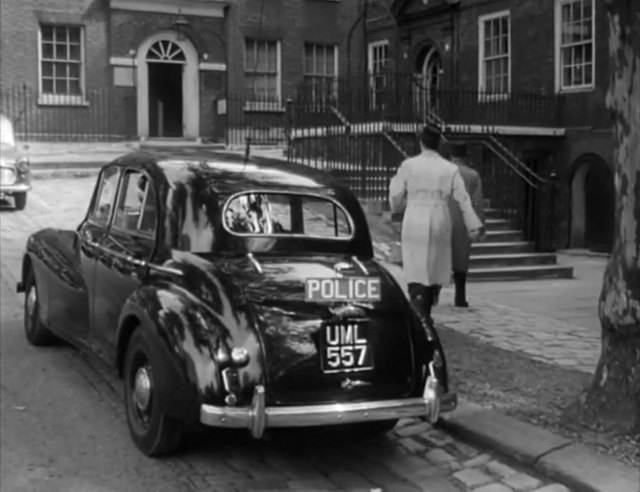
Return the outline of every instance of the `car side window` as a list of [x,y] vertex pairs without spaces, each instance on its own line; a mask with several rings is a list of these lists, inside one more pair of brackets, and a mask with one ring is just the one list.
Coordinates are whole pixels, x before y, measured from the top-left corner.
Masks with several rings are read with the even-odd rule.
[[155,233],[157,213],[155,190],[150,180],[145,174],[138,171],[128,170],[125,174],[118,200],[113,226],[126,231],[151,236]]
[[117,189],[119,175],[118,168],[115,166],[104,170],[101,176],[98,192],[90,217],[92,221],[105,226],[108,224],[110,216],[115,200]]

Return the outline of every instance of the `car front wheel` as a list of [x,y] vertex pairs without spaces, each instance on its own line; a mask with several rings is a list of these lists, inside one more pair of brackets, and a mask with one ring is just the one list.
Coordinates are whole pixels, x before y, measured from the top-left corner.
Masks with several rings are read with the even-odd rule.
[[51,331],[41,322],[39,310],[40,309],[39,298],[39,293],[34,274],[32,270],[28,274],[25,285],[24,322],[25,334],[29,343],[34,346],[45,346],[50,345],[55,341],[55,337]]
[[22,210],[26,207],[27,199],[27,194],[28,193],[25,192],[21,193],[17,193],[13,195],[15,209],[18,210]]
[[157,395],[163,382],[155,377],[157,373],[149,343],[141,330],[136,330],[132,336],[127,351],[124,370],[125,384],[125,403],[128,426],[135,445],[147,456],[159,456],[171,454],[175,451],[179,444],[183,434],[183,423],[161,413],[157,400]]

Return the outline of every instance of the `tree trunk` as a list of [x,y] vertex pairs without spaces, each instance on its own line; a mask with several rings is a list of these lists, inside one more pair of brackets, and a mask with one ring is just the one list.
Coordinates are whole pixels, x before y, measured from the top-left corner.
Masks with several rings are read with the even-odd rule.
[[615,229],[615,244],[605,272],[599,303],[599,314],[602,330],[602,347],[601,356],[592,383],[579,399],[578,408],[583,419],[590,423],[609,429],[630,433],[640,432],[640,0],[606,0],[610,30],[609,37],[610,70],[611,76],[607,104],[614,118],[615,153],[614,157],[616,200]]

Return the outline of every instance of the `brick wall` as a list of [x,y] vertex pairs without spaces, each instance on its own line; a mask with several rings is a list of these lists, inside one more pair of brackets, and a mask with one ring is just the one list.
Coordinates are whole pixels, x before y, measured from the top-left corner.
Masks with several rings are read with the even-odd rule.
[[107,34],[105,2],[97,2],[93,0],[66,0],[62,2],[55,0],[2,0],[0,20],[0,82],[3,87],[9,87],[24,83],[37,89],[38,83],[38,34],[39,23],[48,21],[75,24],[84,26],[85,38],[85,62],[86,88],[100,87],[108,74]]
[[[444,71],[444,85],[454,84],[465,89],[478,90],[479,55],[478,51],[479,35],[478,20],[481,16],[505,10],[510,11],[511,41],[511,92],[533,92],[555,94],[555,47],[554,0],[470,0],[460,3],[460,7],[454,10],[437,8],[437,3],[428,11],[416,1],[409,3],[404,14],[399,15],[399,22],[410,47],[408,59],[404,65],[405,70],[414,70],[421,48],[428,43],[435,43],[440,49]],[[608,43],[608,27],[603,0],[596,0],[596,54],[595,89],[573,93],[565,93],[562,116],[565,126],[592,126],[596,128],[610,128],[610,121],[604,102],[609,76]],[[451,50],[447,51],[444,45],[449,45]],[[405,12],[413,12],[410,17]]]
[[[459,81],[462,86],[474,89],[478,87],[478,20],[480,16],[504,10],[510,10],[511,36],[511,83],[513,92],[535,91],[550,94],[555,93],[555,45],[554,0],[474,0],[461,9],[459,16],[459,32],[460,40],[458,57],[460,61]],[[608,84],[609,71],[608,48],[608,28],[603,0],[596,0],[596,67],[595,76],[596,88],[592,90],[565,94],[563,117],[565,126],[593,126],[599,128],[610,127],[610,122],[604,103],[604,99]]]
[[[90,133],[102,137],[110,133],[117,124],[110,116],[110,96],[92,90],[104,87],[104,81],[109,78],[107,44],[106,3],[93,0],[68,0],[63,3],[56,0],[2,0],[0,18],[0,81],[3,109],[15,123],[17,133],[23,138],[50,138],[62,130],[72,139]],[[84,72],[87,106],[55,106],[39,104],[38,95],[39,86],[38,73],[38,33],[40,24],[64,24],[84,27]]]
[[[111,56],[126,57],[130,49],[136,50],[143,41],[152,35],[163,30],[170,30],[179,16],[166,14],[113,10],[110,17],[111,29],[109,43]],[[204,17],[184,16],[190,25],[186,30],[186,35],[194,45],[200,55],[207,53],[211,62],[225,62],[224,48],[217,36],[224,38],[224,19]]]
[[[556,93],[555,80],[556,74],[555,45],[554,0],[463,0],[455,11],[438,8],[439,4],[433,3],[426,9],[419,0],[414,0],[405,6],[405,15],[400,14],[401,38],[408,48],[408,59],[404,63],[405,70],[413,71],[420,52],[424,44],[433,43],[439,46],[444,68],[443,86],[478,90],[479,57],[478,52],[479,35],[478,20],[480,16],[506,10],[510,10],[511,42],[511,92],[537,92],[552,95]],[[524,155],[536,150],[550,153],[552,164],[558,174],[558,192],[556,207],[555,242],[557,247],[566,247],[570,217],[570,190],[575,164],[583,155],[596,154],[611,164],[613,155],[613,142],[611,136],[611,120],[605,105],[605,96],[609,81],[608,26],[603,0],[596,0],[595,90],[563,94],[561,122],[568,129],[566,137],[553,139],[540,138],[514,139],[512,143]],[[453,31],[449,34],[446,24],[452,19]],[[451,47],[450,53],[443,49],[447,42]]]
[[[265,4],[264,15],[261,23],[260,8],[261,2],[253,0],[245,0],[233,4],[229,9],[227,23],[229,35],[230,88],[244,88],[244,38],[251,37],[281,41],[282,79],[282,94],[284,98],[294,94],[297,86],[303,80],[304,42],[337,44],[339,48],[339,75],[345,75],[347,68],[347,34],[361,12],[362,2],[358,0],[339,1],[315,0],[270,0]],[[364,59],[362,27],[358,27],[352,36],[351,51],[351,66],[354,74],[363,69]]]
[[[162,30],[170,30],[179,16],[166,14],[113,10],[110,17],[110,34],[109,43],[110,55],[116,57],[128,57],[129,50],[137,50],[146,39]],[[225,37],[225,20],[219,18],[184,16],[189,25],[185,30],[185,35],[193,44],[201,62],[204,54],[207,54],[207,62],[226,63]],[[214,107],[217,100],[224,97],[226,86],[226,74],[222,71],[201,71],[199,75],[200,99],[200,136],[207,138],[214,137],[221,137],[221,124],[217,122]],[[135,108],[130,107],[135,101],[135,87],[117,89],[123,96],[116,99],[121,111],[135,115]],[[112,84],[112,74],[110,76],[106,84]]]

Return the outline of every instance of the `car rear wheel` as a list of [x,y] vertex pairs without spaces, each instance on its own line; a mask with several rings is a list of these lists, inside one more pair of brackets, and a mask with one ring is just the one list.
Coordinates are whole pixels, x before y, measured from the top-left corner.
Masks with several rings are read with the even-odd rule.
[[28,193],[25,192],[21,193],[17,193],[13,195],[15,209],[18,210],[22,210],[26,207],[27,199],[27,194]]
[[171,454],[177,449],[183,434],[183,423],[161,413],[157,400],[157,395],[163,382],[154,376],[157,372],[154,363],[150,346],[143,332],[137,329],[132,336],[127,351],[124,370],[125,384],[125,403],[128,426],[133,440],[138,449],[148,456],[159,456]]
[[28,341],[31,345],[38,346],[43,346],[50,345],[55,341],[55,337],[51,331],[41,322],[39,310],[39,298],[38,289],[33,271],[30,271],[27,276],[25,288],[24,321],[25,334]]

